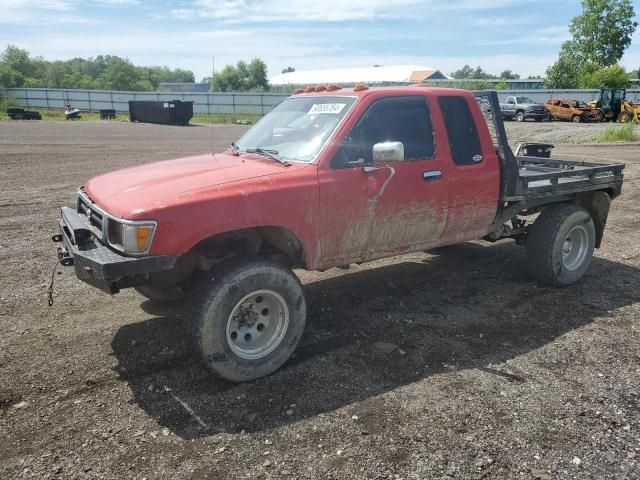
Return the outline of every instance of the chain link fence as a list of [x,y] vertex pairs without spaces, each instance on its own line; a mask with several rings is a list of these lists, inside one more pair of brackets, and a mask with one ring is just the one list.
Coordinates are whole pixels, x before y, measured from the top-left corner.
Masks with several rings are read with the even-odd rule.
[[[12,88],[5,91],[6,95],[15,99],[19,105],[26,108],[60,110],[68,104],[85,111],[97,111],[103,109],[113,109],[121,113],[127,113],[129,100],[167,101],[176,100],[194,101],[194,114],[241,114],[264,115],[289,95],[284,93],[219,93],[141,92],[31,88]],[[599,90],[578,90],[520,89],[498,91],[499,101],[504,102],[509,95],[525,96],[536,102],[542,103],[551,98],[572,98],[588,102],[599,97]],[[640,103],[640,89],[628,89],[627,99]]]

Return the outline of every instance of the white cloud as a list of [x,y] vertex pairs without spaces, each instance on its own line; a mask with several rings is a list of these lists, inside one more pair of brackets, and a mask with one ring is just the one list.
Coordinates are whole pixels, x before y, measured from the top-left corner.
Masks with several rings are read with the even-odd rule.
[[522,3],[523,0],[451,0],[447,2],[432,0],[349,0],[326,0],[322,1],[304,0],[264,0],[249,2],[242,0],[193,0],[172,11],[174,17],[184,19],[210,18],[223,20],[234,23],[288,21],[314,21],[337,22],[360,20],[370,20],[378,18],[405,18],[428,17],[439,12],[467,12],[496,9]]
[[135,5],[140,3],[139,0],[91,0],[96,3],[97,3],[113,5],[121,6],[126,5]]
[[63,11],[71,9],[71,2],[67,0],[0,0],[0,9],[5,17],[7,13],[6,10],[11,10],[15,11],[21,9],[28,9],[35,8],[39,9]]
[[501,45],[513,45],[517,44],[536,45],[560,45],[565,41],[571,39],[567,26],[550,26],[548,27],[540,28],[530,32],[522,33],[517,36],[511,36],[507,38],[500,38],[496,40],[492,40],[481,42],[481,44],[498,46]]

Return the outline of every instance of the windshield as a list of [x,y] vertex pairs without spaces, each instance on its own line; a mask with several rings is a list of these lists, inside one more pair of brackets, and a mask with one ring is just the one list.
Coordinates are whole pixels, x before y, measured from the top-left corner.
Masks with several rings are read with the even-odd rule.
[[250,129],[235,143],[241,152],[258,148],[276,152],[280,159],[307,163],[313,161],[355,101],[355,97],[323,96],[289,98],[282,102]]
[[530,98],[526,97],[517,97],[517,103],[521,104],[534,103]]

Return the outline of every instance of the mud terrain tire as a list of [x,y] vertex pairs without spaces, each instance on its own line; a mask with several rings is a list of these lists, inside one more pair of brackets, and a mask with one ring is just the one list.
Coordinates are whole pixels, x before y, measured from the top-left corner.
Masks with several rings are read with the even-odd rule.
[[189,302],[191,327],[195,345],[207,367],[219,376],[234,382],[245,382],[271,374],[287,361],[295,349],[303,333],[306,317],[306,303],[300,282],[292,271],[270,260],[253,260],[233,263],[215,269],[198,279]]
[[566,286],[575,283],[585,274],[591,263],[595,242],[596,235],[594,223],[589,213],[583,208],[569,204],[556,204],[545,209],[536,220],[531,228],[526,241],[526,248],[528,264],[531,274],[540,282],[556,286]]

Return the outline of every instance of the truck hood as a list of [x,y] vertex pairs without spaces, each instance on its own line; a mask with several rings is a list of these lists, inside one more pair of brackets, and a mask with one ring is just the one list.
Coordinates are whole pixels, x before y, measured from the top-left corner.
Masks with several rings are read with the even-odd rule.
[[283,174],[306,167],[308,164],[294,163],[288,167],[272,159],[246,154],[239,156],[224,154],[207,154],[147,164],[123,169],[94,177],[85,183],[85,192],[99,207],[115,217],[131,219],[141,218],[148,212],[164,208],[192,196],[193,192],[226,184],[266,176]]

